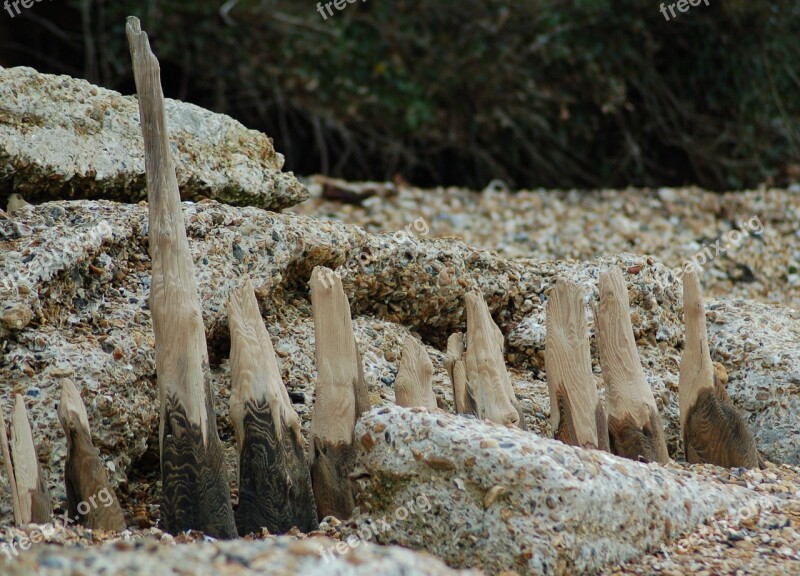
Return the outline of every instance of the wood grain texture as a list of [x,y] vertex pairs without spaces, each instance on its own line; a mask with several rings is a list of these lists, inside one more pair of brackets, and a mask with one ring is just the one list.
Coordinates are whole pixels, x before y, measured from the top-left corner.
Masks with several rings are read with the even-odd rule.
[[503,354],[504,340],[501,331],[494,322],[482,294],[476,291],[465,294],[465,304],[467,315],[467,338],[465,360],[467,387],[467,396],[471,398],[477,417],[501,424],[518,426],[524,429],[525,423],[516,404],[516,399],[505,364]]
[[137,19],[129,16],[126,28],[134,70],[144,142],[149,211],[149,240],[152,270],[150,302],[156,346],[156,365],[161,403],[159,435],[163,489],[161,514],[165,530],[172,533],[193,529],[218,538],[234,538],[236,533],[229,491],[213,405],[205,333],[191,255],[183,221],[178,186],[168,136],[159,64]]
[[232,294],[228,306],[231,335],[231,367],[232,371],[230,412],[239,451],[239,505],[235,513],[237,531],[242,537],[266,527],[271,535],[285,533],[296,527],[305,533],[319,528],[309,468],[305,453],[300,421],[281,378],[277,360],[269,335],[264,325],[250,279],[246,277],[241,287]]
[[453,392],[455,408],[457,414],[474,414],[474,408],[468,396],[466,378],[466,366],[464,360],[465,347],[464,336],[460,331],[453,334],[448,338],[445,365],[453,387]]
[[9,444],[4,406],[0,400],[0,418],[2,425],[0,428],[0,448],[2,448],[2,452],[12,498],[12,508],[15,525],[22,525],[22,516],[18,489],[16,483],[14,471]]
[[93,445],[88,418],[83,402],[77,389],[70,379],[63,379],[58,413],[59,419],[67,439],[67,456],[65,464],[65,484],[69,516],[88,528],[123,532],[127,526],[117,498],[108,480],[105,468],[99,454],[99,450]]
[[394,387],[396,403],[401,406],[408,407],[424,407],[430,410],[438,409],[436,398],[432,388],[432,382],[434,370],[432,362],[425,348],[412,336],[406,336]]
[[577,284],[560,278],[548,296],[546,314],[545,368],[551,403],[551,426],[560,441],[581,447],[608,450],[609,446],[604,409],[599,397],[593,374],[583,292]]
[[361,358],[353,332],[349,303],[344,293],[339,277],[322,267],[317,267],[312,272],[310,283],[315,333],[315,352],[318,374],[310,433],[310,455],[312,484],[319,520],[331,515],[341,519],[349,518],[355,505],[352,486],[349,477],[355,463],[354,429],[357,418],[369,408],[370,403]]
[[725,388],[728,376],[721,367],[715,367],[712,363],[709,350],[704,307],[699,279],[695,270],[684,273],[684,319],[686,327],[686,344],[681,360],[679,383],[679,400],[682,435],[687,461],[691,463],[709,463],[725,467],[739,467],[758,468],[760,460],[753,435],[742,416],[734,406]]
[[49,491],[43,470],[38,461],[30,425],[22,396],[16,394],[14,411],[12,416],[10,448],[20,511],[20,524],[32,523],[43,524],[51,520],[52,506]]
[[599,284],[600,300],[596,313],[596,334],[602,374],[606,389],[606,407],[611,450],[616,454],[636,460],[655,461],[663,464],[669,461],[662,423],[651,388],[648,384],[641,365],[632,330],[628,294],[620,268],[613,268],[600,276]]

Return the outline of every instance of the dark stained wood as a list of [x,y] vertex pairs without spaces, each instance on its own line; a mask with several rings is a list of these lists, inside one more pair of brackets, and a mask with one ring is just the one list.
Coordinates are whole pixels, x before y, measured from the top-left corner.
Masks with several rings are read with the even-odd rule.
[[311,425],[310,444],[311,477],[319,520],[331,515],[342,520],[349,518],[355,505],[353,487],[349,477],[355,462],[354,428],[358,417],[369,409],[370,404],[361,357],[353,331],[349,304],[339,278],[323,267],[317,267],[312,272],[310,283],[315,332],[315,352],[318,374],[315,393],[315,402]]
[[683,441],[686,458],[691,463],[709,463],[725,467],[759,468],[760,459],[752,433],[741,415],[733,404],[725,388],[727,376],[721,366],[712,365],[709,349],[704,307],[699,279],[695,270],[684,273],[684,320],[686,327],[686,344],[681,360],[679,387],[679,400]]
[[305,533],[319,528],[308,462],[306,458],[299,417],[294,410],[283,382],[269,335],[262,320],[251,281],[247,277],[241,287],[232,294],[228,305],[231,342],[232,391],[230,412],[239,451],[239,504],[235,514],[237,530],[242,537],[266,527],[271,534],[283,534],[296,527]]
[[123,514],[115,493],[108,480],[105,468],[99,454],[99,450],[93,445],[86,410],[78,391],[70,380],[66,379],[62,381],[62,389],[58,411],[59,419],[66,436],[68,450],[65,465],[65,483],[69,516],[88,528],[122,532],[127,528]]
[[156,346],[156,367],[161,401],[159,438],[163,489],[161,511],[162,527],[172,534],[195,529],[217,538],[235,538],[236,532],[221,443],[217,431],[203,321],[192,260],[183,222],[178,185],[170,149],[159,65],[137,18],[129,16],[126,28],[134,70],[144,142],[149,211],[149,242],[152,266],[150,302]]

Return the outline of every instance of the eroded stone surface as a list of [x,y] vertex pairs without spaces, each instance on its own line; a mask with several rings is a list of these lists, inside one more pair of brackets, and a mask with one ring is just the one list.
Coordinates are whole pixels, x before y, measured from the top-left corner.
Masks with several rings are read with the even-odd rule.
[[[251,276],[291,396],[304,424],[309,420],[316,374],[313,328],[307,282],[314,265],[340,266],[366,252],[372,256],[369,264],[342,274],[344,289],[350,299],[372,401],[377,404],[393,401],[393,385],[404,339],[412,330],[421,335],[435,366],[434,391],[452,411],[452,391],[444,369],[442,352],[448,334],[464,328],[463,295],[471,289],[480,288],[506,338],[506,361],[529,428],[548,436],[548,392],[543,378],[544,304],[547,290],[561,274],[583,286],[589,298],[596,298],[598,272],[609,266],[620,266],[629,289],[633,326],[643,365],[664,419],[671,455],[680,457],[676,385],[682,338],[680,283],[654,258],[624,254],[584,263],[511,260],[446,239],[397,241],[390,235],[369,235],[358,227],[202,201],[183,205],[207,331],[220,433],[236,462],[228,410],[229,391],[227,298],[245,272]],[[151,320],[147,302],[150,278],[146,207],[99,201],[50,202],[0,217],[0,317],[15,320],[0,323],[3,344],[0,380],[11,384],[0,389],[7,407],[14,393],[24,394],[42,460],[47,463],[53,496],[63,495],[61,479],[65,445],[55,414],[60,378],[69,376],[83,392],[95,440],[117,485],[127,478],[133,464],[150,447],[157,447],[157,390]],[[712,358],[729,368],[731,394],[754,428],[759,447],[771,461],[799,462],[798,389],[791,376],[800,372],[800,341],[792,311],[743,301],[716,300],[708,303]],[[10,500],[0,498],[0,513],[10,518]]]
[[[28,201],[63,199],[100,198],[131,202],[146,198],[143,143],[137,102],[133,96],[126,96],[71,77],[41,74],[30,68],[0,68],[0,203],[4,208],[9,194],[15,192],[23,194]],[[237,121],[190,104],[166,99],[167,122],[178,181],[183,199],[211,198],[236,205],[252,205],[278,210],[297,204],[308,197],[307,189],[291,174],[281,172],[284,157],[275,151],[272,140],[262,133],[247,129]]]
[[[624,561],[694,528],[717,513],[749,506],[772,507],[772,498],[745,489],[709,481],[689,473],[623,459],[601,451],[580,449],[527,432],[465,417],[396,407],[375,408],[358,422],[355,435],[360,448],[356,471],[359,503],[364,514],[354,519],[361,529],[371,526],[378,540],[426,550],[455,566],[478,566],[495,575],[507,569],[526,574],[575,574],[596,572],[606,564]],[[423,512],[414,509],[415,504],[429,509]]]

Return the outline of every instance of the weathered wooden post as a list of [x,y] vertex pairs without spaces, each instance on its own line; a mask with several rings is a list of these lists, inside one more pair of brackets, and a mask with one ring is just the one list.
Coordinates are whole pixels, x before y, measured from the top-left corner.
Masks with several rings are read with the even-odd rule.
[[635,460],[653,461],[666,464],[669,460],[662,423],[651,388],[648,384],[638,356],[631,323],[628,294],[621,271],[616,267],[601,275],[599,282],[600,300],[599,307],[596,311],[596,333],[602,373],[606,388],[606,405],[611,452]]
[[217,432],[204,327],[192,260],[184,227],[178,185],[170,150],[159,65],[137,18],[129,16],[126,28],[134,69],[144,141],[149,210],[149,242],[152,264],[150,304],[156,344],[156,367],[161,401],[159,435],[163,489],[161,514],[165,530],[174,534],[187,530],[198,530],[217,538],[234,538],[236,533],[222,446]]
[[228,306],[231,337],[231,389],[230,412],[239,451],[239,502],[235,517],[238,533],[242,536],[258,532],[264,526],[273,534],[287,533],[293,526],[305,533],[318,528],[317,516],[308,464],[305,453],[300,421],[282,381],[274,350],[260,313],[251,281],[246,277],[243,284],[231,295]]
[[688,463],[710,463],[725,467],[739,467],[758,468],[759,457],[753,436],[744,419],[735,407],[725,389],[725,382],[720,381],[712,364],[708,344],[706,321],[701,289],[698,277],[694,270],[689,270],[683,275],[684,293],[684,320],[686,327],[686,344],[681,360],[679,383],[679,400],[681,427],[685,453]]
[[108,479],[99,451],[93,444],[86,410],[79,393],[71,380],[65,378],[62,382],[62,389],[58,411],[59,419],[67,439],[68,452],[65,464],[65,483],[69,517],[79,518],[81,523],[88,528],[107,530],[125,531],[126,524],[120,505]]
[[560,278],[549,295],[546,310],[545,370],[550,395],[551,425],[555,438],[568,444],[609,451],[609,440],[605,412],[598,394],[593,374],[583,292],[577,284]]
[[438,408],[435,395],[432,388],[433,366],[431,359],[423,346],[412,336],[407,336],[404,345],[394,386],[396,403],[400,406],[409,407],[424,407],[430,410],[434,410]]
[[473,407],[473,401],[468,397],[466,370],[465,362],[463,358],[465,350],[464,337],[463,333],[458,332],[453,334],[448,338],[445,363],[446,369],[449,375],[453,388],[453,393],[455,408],[457,414],[474,414]]
[[349,518],[355,506],[353,487],[349,479],[355,460],[354,429],[358,417],[369,408],[369,399],[360,356],[353,331],[349,303],[342,287],[341,280],[326,268],[318,267],[312,271],[310,283],[315,333],[315,354],[318,373],[310,435],[310,454],[312,482],[319,520],[329,515],[344,519]]
[[22,396],[16,394],[14,410],[11,419],[11,430],[10,449],[2,405],[0,403],[0,440],[12,495],[12,505],[15,524],[20,525],[31,523],[44,524],[51,520],[52,504],[44,472],[38,461],[30,425]]
[[467,315],[467,340],[464,361],[466,372],[467,398],[473,403],[472,410],[478,417],[500,424],[509,424],[525,429],[525,422],[517,403],[503,356],[504,339],[500,330],[494,322],[482,294],[476,290],[465,295],[465,303]]

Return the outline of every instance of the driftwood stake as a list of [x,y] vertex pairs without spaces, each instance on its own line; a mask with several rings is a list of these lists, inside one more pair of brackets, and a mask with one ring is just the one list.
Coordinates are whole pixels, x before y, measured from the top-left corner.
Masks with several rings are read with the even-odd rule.
[[295,527],[305,533],[317,529],[318,525],[309,469],[305,453],[300,421],[283,383],[271,340],[262,320],[251,281],[247,277],[242,286],[233,293],[228,305],[231,340],[232,391],[230,405],[230,412],[239,451],[239,504],[235,514],[237,530],[241,536],[258,532],[265,526],[271,534],[285,533]]
[[467,316],[467,341],[465,359],[468,398],[473,402],[473,408],[477,416],[499,424],[514,425],[524,429],[525,423],[516,404],[516,399],[505,364],[503,354],[504,339],[500,330],[494,322],[482,294],[475,291],[465,294],[465,301]]
[[0,448],[1,446],[12,497],[12,507],[14,518],[15,525],[22,525],[22,518],[19,493],[17,488],[9,444],[5,417],[4,406],[0,400],[0,418],[2,425],[0,428]]
[[448,373],[453,387],[453,392],[456,414],[474,414],[473,403],[469,398],[467,389],[466,366],[463,358],[465,350],[464,337],[462,333],[458,332],[451,335],[448,340],[445,364]]
[[173,534],[192,529],[220,538],[234,538],[236,533],[222,446],[217,433],[204,328],[191,255],[184,227],[177,181],[169,143],[159,65],[137,18],[129,16],[126,28],[134,69],[144,141],[149,210],[149,241],[152,265],[150,304],[156,344],[156,366],[161,400],[159,437],[163,490],[161,512],[165,530]]
[[600,297],[599,308],[596,313],[596,333],[602,373],[606,388],[606,403],[611,451],[615,454],[637,460],[665,463],[669,461],[662,423],[651,388],[648,384],[638,356],[630,318],[628,294],[620,268],[613,268],[601,276],[599,281]]
[[355,506],[353,487],[348,476],[352,472],[355,460],[354,429],[358,417],[370,407],[361,361],[353,331],[349,303],[344,293],[340,279],[327,268],[318,267],[313,270],[310,282],[315,332],[315,352],[318,374],[310,435],[311,475],[319,520],[329,515],[344,519],[349,518]]
[[423,346],[412,336],[407,336],[404,344],[397,376],[395,382],[395,397],[397,405],[408,407],[424,407],[430,410],[438,409],[435,395],[432,388],[433,366],[431,359]]
[[609,451],[608,433],[605,412],[599,397],[593,375],[583,293],[578,285],[560,278],[547,300],[546,321],[545,370],[550,393],[551,425],[556,438],[568,444]]
[[105,468],[99,455],[99,451],[93,444],[86,410],[79,393],[70,379],[63,379],[58,415],[66,436],[68,451],[65,466],[65,483],[69,516],[78,519],[80,523],[88,528],[123,532],[126,528],[126,523],[117,498],[108,480]]
[[695,270],[684,273],[684,320],[686,327],[686,344],[681,360],[679,383],[679,400],[681,427],[686,458],[689,463],[710,463],[725,467],[742,467],[755,468],[759,466],[759,457],[753,436],[744,419],[735,407],[725,389],[725,382],[719,378],[710,357],[704,308],[699,280]]
[[43,469],[39,464],[33,440],[33,436],[22,396],[16,394],[14,412],[12,417],[10,449],[11,454],[20,515],[19,524],[25,524],[32,523],[43,524],[50,521],[52,508],[49,492]]

